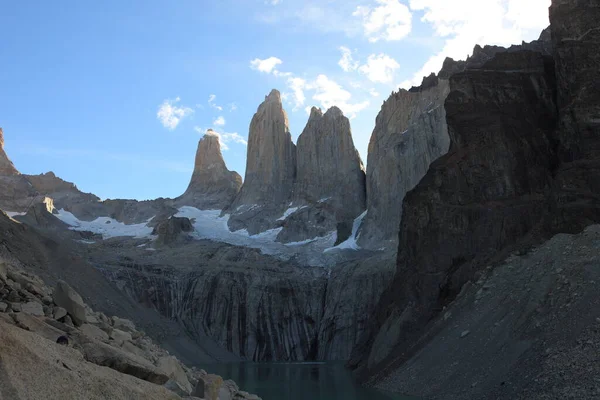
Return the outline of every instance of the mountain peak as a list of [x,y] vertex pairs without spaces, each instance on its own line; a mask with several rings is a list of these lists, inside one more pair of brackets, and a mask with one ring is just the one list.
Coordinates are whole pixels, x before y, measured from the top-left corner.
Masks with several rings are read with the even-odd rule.
[[20,174],[12,162],[8,157],[4,150],[4,136],[2,128],[0,128],[0,174],[5,176],[10,175],[18,175]]

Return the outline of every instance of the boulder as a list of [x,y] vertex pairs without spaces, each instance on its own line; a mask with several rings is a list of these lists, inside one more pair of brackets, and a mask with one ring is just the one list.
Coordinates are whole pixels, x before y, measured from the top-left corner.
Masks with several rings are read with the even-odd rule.
[[[113,327],[122,331],[132,333],[136,331],[136,329],[135,324],[131,321],[130,320],[114,316],[110,319],[112,321],[112,325]],[[100,319],[103,320],[107,317],[103,318],[103,314],[100,314]]]
[[203,376],[199,380],[192,394],[194,396],[202,398],[206,400],[219,400],[219,392],[223,384],[223,378],[217,375],[211,374]]
[[122,331],[118,329],[112,329],[109,336],[111,340],[113,340],[118,343],[121,344],[126,341],[131,341],[132,337],[131,333]]
[[82,342],[82,347],[84,354],[86,360],[101,366],[105,366],[125,374],[131,375],[143,380],[160,385],[164,385],[169,380],[168,376],[153,365],[148,361],[144,359],[93,339]]
[[67,316],[67,311],[65,308],[61,307],[55,307],[53,311],[53,313],[54,319],[59,320]]
[[45,315],[42,304],[33,301],[31,302],[23,303],[21,306],[21,311],[24,313],[30,314],[36,316],[43,316]]
[[87,324],[82,324],[79,328],[83,334],[91,338],[103,341],[105,341],[109,340],[109,335],[104,331],[98,327],[94,325],[85,323]]
[[193,388],[186,375],[186,373],[182,367],[181,363],[175,357],[171,356],[166,356],[158,359],[156,366],[167,375],[169,376],[170,380],[174,382],[177,387],[181,388],[186,395],[190,394],[192,392]]
[[86,314],[85,305],[80,295],[65,282],[61,280],[59,280],[56,285],[54,290],[53,297],[55,304],[65,309],[71,317],[75,325],[78,326],[86,322]]
[[178,217],[171,217],[166,220],[159,223],[154,229],[152,233],[154,235],[159,235],[156,242],[160,244],[171,244],[175,242],[180,238],[181,234],[193,231],[193,226],[191,222],[188,218]]

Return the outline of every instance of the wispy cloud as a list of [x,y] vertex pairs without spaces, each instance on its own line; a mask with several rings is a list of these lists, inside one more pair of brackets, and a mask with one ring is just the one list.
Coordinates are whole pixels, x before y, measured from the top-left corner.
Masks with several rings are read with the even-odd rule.
[[266,59],[256,58],[250,62],[251,69],[261,72],[269,74],[277,70],[275,68],[283,62],[277,57],[270,57]]
[[228,145],[230,143],[235,143],[240,144],[245,146],[248,144],[245,138],[240,135],[236,132],[231,133],[219,131],[218,129],[214,128],[202,128],[197,126],[193,128],[197,132],[203,135],[207,135],[218,136],[220,144],[222,150],[226,151],[230,149]]
[[231,112],[233,112],[237,110],[238,108],[237,104],[235,103],[229,103],[228,105],[230,113]]
[[[370,42],[376,42],[380,40],[391,41],[397,41],[403,39],[411,33],[412,29],[412,14],[409,8],[398,0],[375,0],[378,6],[374,8],[366,6],[358,6],[352,15],[361,18],[365,36],[367,37]],[[442,0],[443,2],[447,4],[449,0]]]
[[219,111],[223,111],[223,107],[218,105],[215,103],[216,95],[214,94],[210,94],[209,96],[208,103],[210,107],[215,109]]
[[508,0],[504,1],[492,0],[464,0],[451,2],[444,0],[410,0],[410,6],[413,11],[423,12],[422,22],[430,24],[438,38],[445,38],[445,44],[441,52],[431,56],[419,71],[410,78],[399,85],[405,88],[420,84],[422,77],[439,71],[446,57],[462,59],[469,55],[476,44],[492,44],[506,46],[525,40],[531,40],[537,38],[541,30],[548,26],[548,8],[552,0]]
[[224,126],[226,123],[225,118],[222,116],[220,116],[213,120],[213,125],[218,126]]
[[348,47],[342,46],[338,49],[342,52],[342,56],[338,63],[338,64],[343,70],[347,72],[355,70],[358,68],[359,63],[353,60],[352,52]]
[[157,117],[161,123],[164,127],[170,130],[174,130],[178,125],[182,119],[192,114],[193,114],[194,110],[192,108],[184,106],[181,107],[176,105],[181,101],[178,96],[175,100],[168,99],[164,100],[162,104],[160,105],[157,113]]
[[396,60],[385,54],[382,53],[377,55],[373,54],[369,56],[366,63],[359,68],[359,71],[365,75],[371,82],[380,83],[391,83],[394,79],[395,72],[400,66]]

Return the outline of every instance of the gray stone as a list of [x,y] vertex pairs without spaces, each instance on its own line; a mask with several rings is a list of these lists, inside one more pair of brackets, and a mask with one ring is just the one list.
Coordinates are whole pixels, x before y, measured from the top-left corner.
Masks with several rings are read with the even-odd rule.
[[110,336],[110,339],[115,341],[120,344],[126,341],[131,341],[132,337],[130,333],[129,332],[125,332],[118,329],[113,329],[110,333],[109,338]]
[[8,306],[8,304],[3,302],[0,302],[0,312],[5,312],[7,310]]
[[132,333],[136,331],[136,329],[135,324],[131,321],[130,320],[114,316],[111,319],[113,327],[122,331]]
[[97,326],[89,324],[84,324],[79,327],[79,328],[83,334],[91,338],[100,340],[104,341],[109,339],[109,335]]
[[192,394],[192,396],[203,398],[206,400],[218,400],[219,392],[223,384],[223,378],[217,375],[209,374],[201,377],[198,382]]
[[58,281],[53,294],[53,301],[59,306],[64,308],[71,317],[74,323],[78,326],[86,322],[86,316],[85,305],[81,296],[64,281]]
[[54,319],[58,320],[64,318],[66,315],[67,317],[67,311],[65,308],[59,307],[55,307],[53,311]]
[[45,316],[44,312],[43,307],[40,303],[36,302],[29,302],[27,303],[23,303],[21,308],[22,312],[33,315],[38,316]]
[[166,356],[158,359],[156,366],[162,371],[184,391],[186,395],[191,393],[193,388],[187,377],[185,372],[180,362],[175,357],[171,356]]

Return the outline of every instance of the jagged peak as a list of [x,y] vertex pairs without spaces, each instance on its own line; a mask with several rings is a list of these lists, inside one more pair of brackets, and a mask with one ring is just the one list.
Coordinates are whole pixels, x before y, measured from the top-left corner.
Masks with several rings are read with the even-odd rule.
[[310,112],[309,121],[313,119],[321,118],[323,115],[323,113],[321,109],[315,106],[312,106]]
[[209,139],[216,138],[217,140],[220,136],[220,134],[215,131],[214,130],[209,128],[210,129],[207,129],[205,133],[200,140],[205,139],[203,138]]
[[325,116],[334,117],[339,117],[344,116],[344,115],[341,109],[336,106],[332,106],[326,111]]
[[269,95],[265,96],[265,102],[276,101],[280,103],[281,103],[281,93],[276,89],[272,89]]

